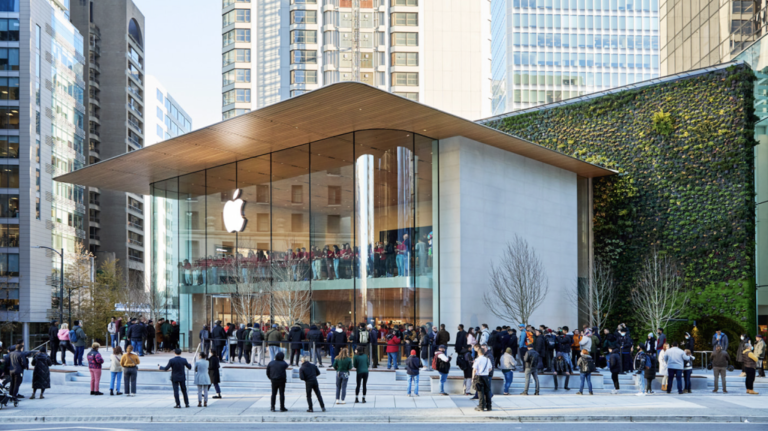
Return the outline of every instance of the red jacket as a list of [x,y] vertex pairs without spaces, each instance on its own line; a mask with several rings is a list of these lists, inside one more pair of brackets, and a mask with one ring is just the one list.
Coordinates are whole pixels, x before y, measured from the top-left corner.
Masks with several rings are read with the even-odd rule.
[[394,336],[392,338],[387,341],[387,345],[386,350],[387,353],[397,353],[399,350],[400,340],[398,337]]

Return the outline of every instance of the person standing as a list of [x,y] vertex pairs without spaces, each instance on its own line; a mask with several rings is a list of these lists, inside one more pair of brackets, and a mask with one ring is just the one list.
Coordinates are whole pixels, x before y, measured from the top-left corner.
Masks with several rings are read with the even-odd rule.
[[215,354],[216,353],[212,351],[208,359],[209,363],[208,371],[210,380],[217,394],[211,397],[217,399],[221,399],[222,397],[220,386],[220,361],[219,356]]
[[287,339],[290,343],[291,353],[290,360],[289,362],[291,366],[299,366],[302,346],[302,342],[304,339],[304,332],[297,321],[292,327],[287,335]]
[[9,370],[11,384],[10,389],[11,395],[14,397],[20,397],[18,394],[20,388],[23,381],[23,374],[27,367],[27,357],[33,354],[37,353],[37,351],[24,351],[24,344],[21,342],[16,345],[15,350],[9,353],[7,359],[8,363],[5,367]]
[[458,327],[458,331],[456,335],[455,350],[456,354],[463,354],[464,349],[467,345],[467,333],[464,329],[464,325],[459,323]]
[[412,387],[414,392],[414,396],[419,396],[419,368],[422,366],[415,350],[411,350],[410,354],[405,363],[406,371],[408,379],[408,390],[407,394],[410,398],[412,395]]
[[273,324],[271,329],[266,333],[266,337],[269,348],[271,362],[276,359],[278,352],[280,352],[280,343],[283,339],[282,333],[279,329],[277,324]]
[[358,395],[359,395],[362,382],[362,403],[366,403],[367,386],[367,382],[369,375],[368,367],[369,361],[368,355],[365,353],[366,349],[363,345],[357,346],[357,351],[353,361],[353,366],[356,370],[356,380],[355,399],[355,403],[358,403]]
[[270,411],[275,412],[275,408],[276,398],[279,391],[280,405],[280,411],[285,412],[289,411],[285,407],[285,390],[287,378],[286,371],[289,365],[284,360],[284,354],[282,351],[278,351],[267,366],[266,371],[267,376],[271,382],[272,391],[271,394],[271,406]]
[[312,394],[313,390],[323,412],[326,411],[322,397],[319,388],[317,378],[320,374],[320,370],[316,365],[312,364],[309,357],[305,356],[301,358],[301,366],[299,370],[299,374],[300,380],[304,380],[308,406],[307,412],[313,412]]
[[309,342],[309,350],[311,361],[316,364],[322,367],[322,359],[320,354],[321,348],[323,341],[323,335],[322,331],[318,329],[317,325],[312,324],[307,334],[307,339]]
[[[503,395],[509,395],[509,389],[512,383],[513,379],[513,373],[515,369],[515,361],[514,357],[512,353],[512,348],[508,347],[505,352],[502,356],[501,361],[501,370],[504,376],[504,380]],[[554,379],[557,379],[556,375]]]
[[152,320],[149,320],[145,328],[145,350],[147,354],[154,354],[155,350],[155,346],[154,345],[156,336],[155,335],[155,328]]
[[622,324],[619,329],[617,340],[621,357],[622,371],[622,375],[632,371],[632,357],[631,352],[634,343],[626,327]]
[[[740,342],[737,351],[736,362],[743,364],[744,360],[744,355],[743,353],[746,347],[749,342],[749,334],[742,334],[740,337]],[[746,371],[742,364],[742,372],[739,377],[746,377]]]
[[730,357],[727,351],[723,349],[722,345],[715,345],[715,349],[711,360],[714,377],[714,388],[713,393],[717,393],[719,389],[718,384],[721,377],[722,379],[723,393],[727,393],[726,384],[726,380],[727,368],[730,364]]
[[689,350],[690,352],[694,352],[695,350],[695,338],[689,334],[687,331],[685,334],[685,343],[683,351],[684,350]]
[[165,367],[159,366],[159,369],[163,371],[168,371],[170,368],[172,372],[171,377],[174,393],[174,397],[176,404],[174,408],[181,408],[180,404],[179,389],[182,392],[185,404],[185,407],[189,408],[189,403],[186,382],[186,369],[192,370],[192,367],[185,358],[181,357],[182,350],[177,348],[174,352],[176,357],[170,359],[168,363]]
[[44,394],[45,390],[50,388],[50,368],[53,364],[51,358],[46,354],[44,346],[40,348],[40,353],[36,354],[32,359],[31,364],[34,368],[32,382],[32,386],[33,392],[30,399],[35,399],[37,390],[40,389],[40,399],[44,399]]
[[113,315],[107,329],[110,337],[110,345],[113,350],[116,347],[117,343],[117,329],[116,320],[114,316]]
[[748,336],[745,336],[746,341],[742,355],[743,370],[746,375],[745,384],[747,394],[751,394],[758,395],[759,393],[754,390],[754,383],[756,371],[757,357],[752,350]]
[[535,349],[530,349],[526,351],[523,362],[525,369],[524,368],[525,376],[525,386],[521,395],[528,395],[528,391],[530,380],[532,377],[535,383],[535,395],[539,395],[540,388],[538,374],[539,363],[541,360],[538,353]]
[[205,352],[200,352],[199,358],[195,363],[194,371],[195,371],[194,383],[197,387],[198,391],[198,407],[207,407],[208,393],[209,388],[211,385],[211,381],[209,373],[209,362],[206,358]]
[[400,340],[395,334],[391,333],[387,335],[387,345],[386,350],[388,358],[387,365],[387,369],[390,369],[393,364],[396,371],[398,368],[398,358],[399,352]]
[[644,377],[646,381],[645,393],[653,394],[654,392],[652,389],[652,384],[656,376],[655,364],[654,355],[646,353],[644,360]]
[[92,343],[92,349],[87,356],[88,365],[91,377],[91,395],[104,395],[99,390],[99,385],[102,372],[102,365],[104,361],[98,350],[101,345],[98,343]]
[[[120,346],[118,344],[113,350],[110,359],[110,395],[123,395],[120,391],[120,386],[123,373],[123,368],[120,363],[123,352]],[[116,394],[114,391],[116,388]]]
[[595,368],[595,364],[593,359],[586,350],[582,350],[581,355],[577,362],[577,366],[580,372],[580,390],[576,393],[579,395],[583,395],[584,384],[585,380],[588,384],[589,394],[593,395],[591,380],[591,374]]
[[621,374],[622,368],[622,360],[616,349],[612,347],[609,347],[609,352],[608,363],[611,374],[611,378],[614,385],[614,390],[611,391],[612,394],[616,394],[620,391],[619,378],[619,374]]
[[717,345],[722,347],[722,351],[727,352],[729,341],[727,334],[723,333],[721,329],[718,328],[712,338],[711,344],[713,353],[714,351],[715,353]]
[[63,323],[57,334],[57,337],[59,341],[59,348],[61,352],[61,365],[66,365],[66,352],[69,351],[73,354],[73,358],[75,357],[76,353],[74,348],[71,343],[70,338],[70,331],[67,323]]
[[265,340],[265,335],[261,328],[260,323],[255,323],[252,330],[250,334],[251,350],[251,366],[263,366],[265,354],[263,345]]
[[53,365],[60,365],[56,358],[56,356],[59,351],[59,347],[58,328],[57,321],[55,319],[51,321],[48,332],[48,336],[51,344],[51,353],[50,357]]
[[666,351],[665,360],[668,371],[668,377],[667,394],[671,393],[672,385],[672,380],[676,379],[679,394],[684,394],[683,389],[682,378],[684,367],[684,363],[687,356],[678,346],[678,342],[674,342],[671,348]]
[[378,343],[380,335],[379,330],[376,329],[372,324],[368,324],[367,326],[370,332],[370,336],[371,350],[370,355],[372,362],[372,368],[378,368],[379,355],[380,353],[378,349]]
[[450,369],[451,356],[446,354],[446,345],[439,345],[438,350],[435,354],[433,360],[433,368],[439,373],[440,377],[440,395],[449,395],[445,390],[445,383],[447,380]]
[[333,366],[337,373],[336,384],[336,404],[345,404],[346,390],[349,377],[349,373],[352,367],[352,362],[349,356],[348,349],[343,347],[334,361]]
[[[246,362],[249,362],[247,357],[250,352],[250,349],[247,354],[244,349],[245,349],[245,344],[247,332],[245,324],[241,323],[238,328],[235,332],[236,342],[237,355],[238,363],[242,363],[243,356],[246,356]],[[234,356],[232,361],[234,363]]]
[[571,363],[576,364],[578,360],[580,351],[580,343],[583,338],[578,329],[574,329],[573,331],[571,347]]
[[683,370],[684,376],[684,393],[691,393],[691,376],[693,369],[693,359],[694,357],[692,353],[688,348],[685,351],[686,356],[687,356],[684,362],[684,366]]
[[84,331],[80,325],[80,320],[75,320],[73,328],[70,332],[70,342],[74,339],[75,355],[75,366],[84,366],[83,362],[83,358],[85,349],[86,341],[86,335]]
[[124,384],[127,397],[136,396],[136,387],[138,368],[140,361],[139,357],[133,351],[133,346],[128,345],[120,360],[120,364],[123,368],[124,380]]
[[766,351],[766,343],[764,342],[763,335],[758,333],[756,336],[756,343],[754,349],[754,353],[757,358],[756,370],[759,376],[765,378],[764,363]]
[[492,362],[486,357],[483,349],[479,345],[476,348],[476,358],[473,363],[473,381],[476,376],[478,378],[476,386],[479,401],[478,406],[474,409],[477,411],[492,411],[492,392],[490,376],[493,366]]
[[143,356],[142,341],[143,336],[145,335],[145,331],[143,326],[135,317],[130,320],[131,324],[127,330],[127,336],[133,349],[132,350],[139,356]]
[[661,387],[662,391],[666,391],[669,383],[668,381],[669,377],[668,374],[668,370],[666,358],[666,353],[669,348],[669,344],[665,344],[658,348],[658,364],[659,372],[662,376],[662,380]]

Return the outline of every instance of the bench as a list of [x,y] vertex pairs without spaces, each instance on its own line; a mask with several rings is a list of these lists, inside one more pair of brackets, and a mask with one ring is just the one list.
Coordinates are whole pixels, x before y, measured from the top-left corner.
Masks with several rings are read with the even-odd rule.
[[[464,394],[463,390],[464,380],[463,375],[448,375],[445,385],[446,392],[450,394]],[[492,392],[495,394],[503,394],[504,378],[500,371],[495,371],[492,380]],[[541,389],[554,389],[554,373],[549,372],[538,374]],[[522,372],[514,372],[512,385],[510,388],[510,394],[514,390],[523,390],[525,382],[525,374]],[[592,372],[591,379],[593,389],[604,389],[604,379],[602,374]],[[431,393],[440,393],[440,375],[430,375]],[[578,390],[580,379],[579,373],[570,375],[569,388]],[[564,388],[566,377],[565,375],[557,375],[559,388]],[[531,378],[529,392],[535,388],[535,384]]]

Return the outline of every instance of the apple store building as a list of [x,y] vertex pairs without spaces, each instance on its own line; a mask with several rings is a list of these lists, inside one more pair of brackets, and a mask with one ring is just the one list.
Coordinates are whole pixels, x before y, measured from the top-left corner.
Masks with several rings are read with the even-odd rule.
[[509,239],[518,234],[534,245],[546,267],[553,303],[539,311],[549,324],[574,322],[577,311],[557,292],[588,272],[590,215],[589,198],[590,180],[614,172],[546,149],[526,141],[363,84],[347,83],[335,84],[85,168],[56,180],[144,195],[151,208],[151,237],[145,240],[153,297],[167,319],[177,320],[186,339],[196,340],[201,326],[215,319],[224,322],[330,323],[356,324],[362,322],[477,324],[495,320],[484,310],[482,299],[490,268]]

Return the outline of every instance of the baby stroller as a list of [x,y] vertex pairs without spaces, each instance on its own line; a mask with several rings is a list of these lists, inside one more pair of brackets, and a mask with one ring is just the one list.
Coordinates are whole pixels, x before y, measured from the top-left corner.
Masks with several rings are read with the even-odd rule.
[[18,407],[18,399],[11,395],[10,386],[10,379],[7,378],[0,381],[0,409],[6,406],[12,402],[14,407]]

